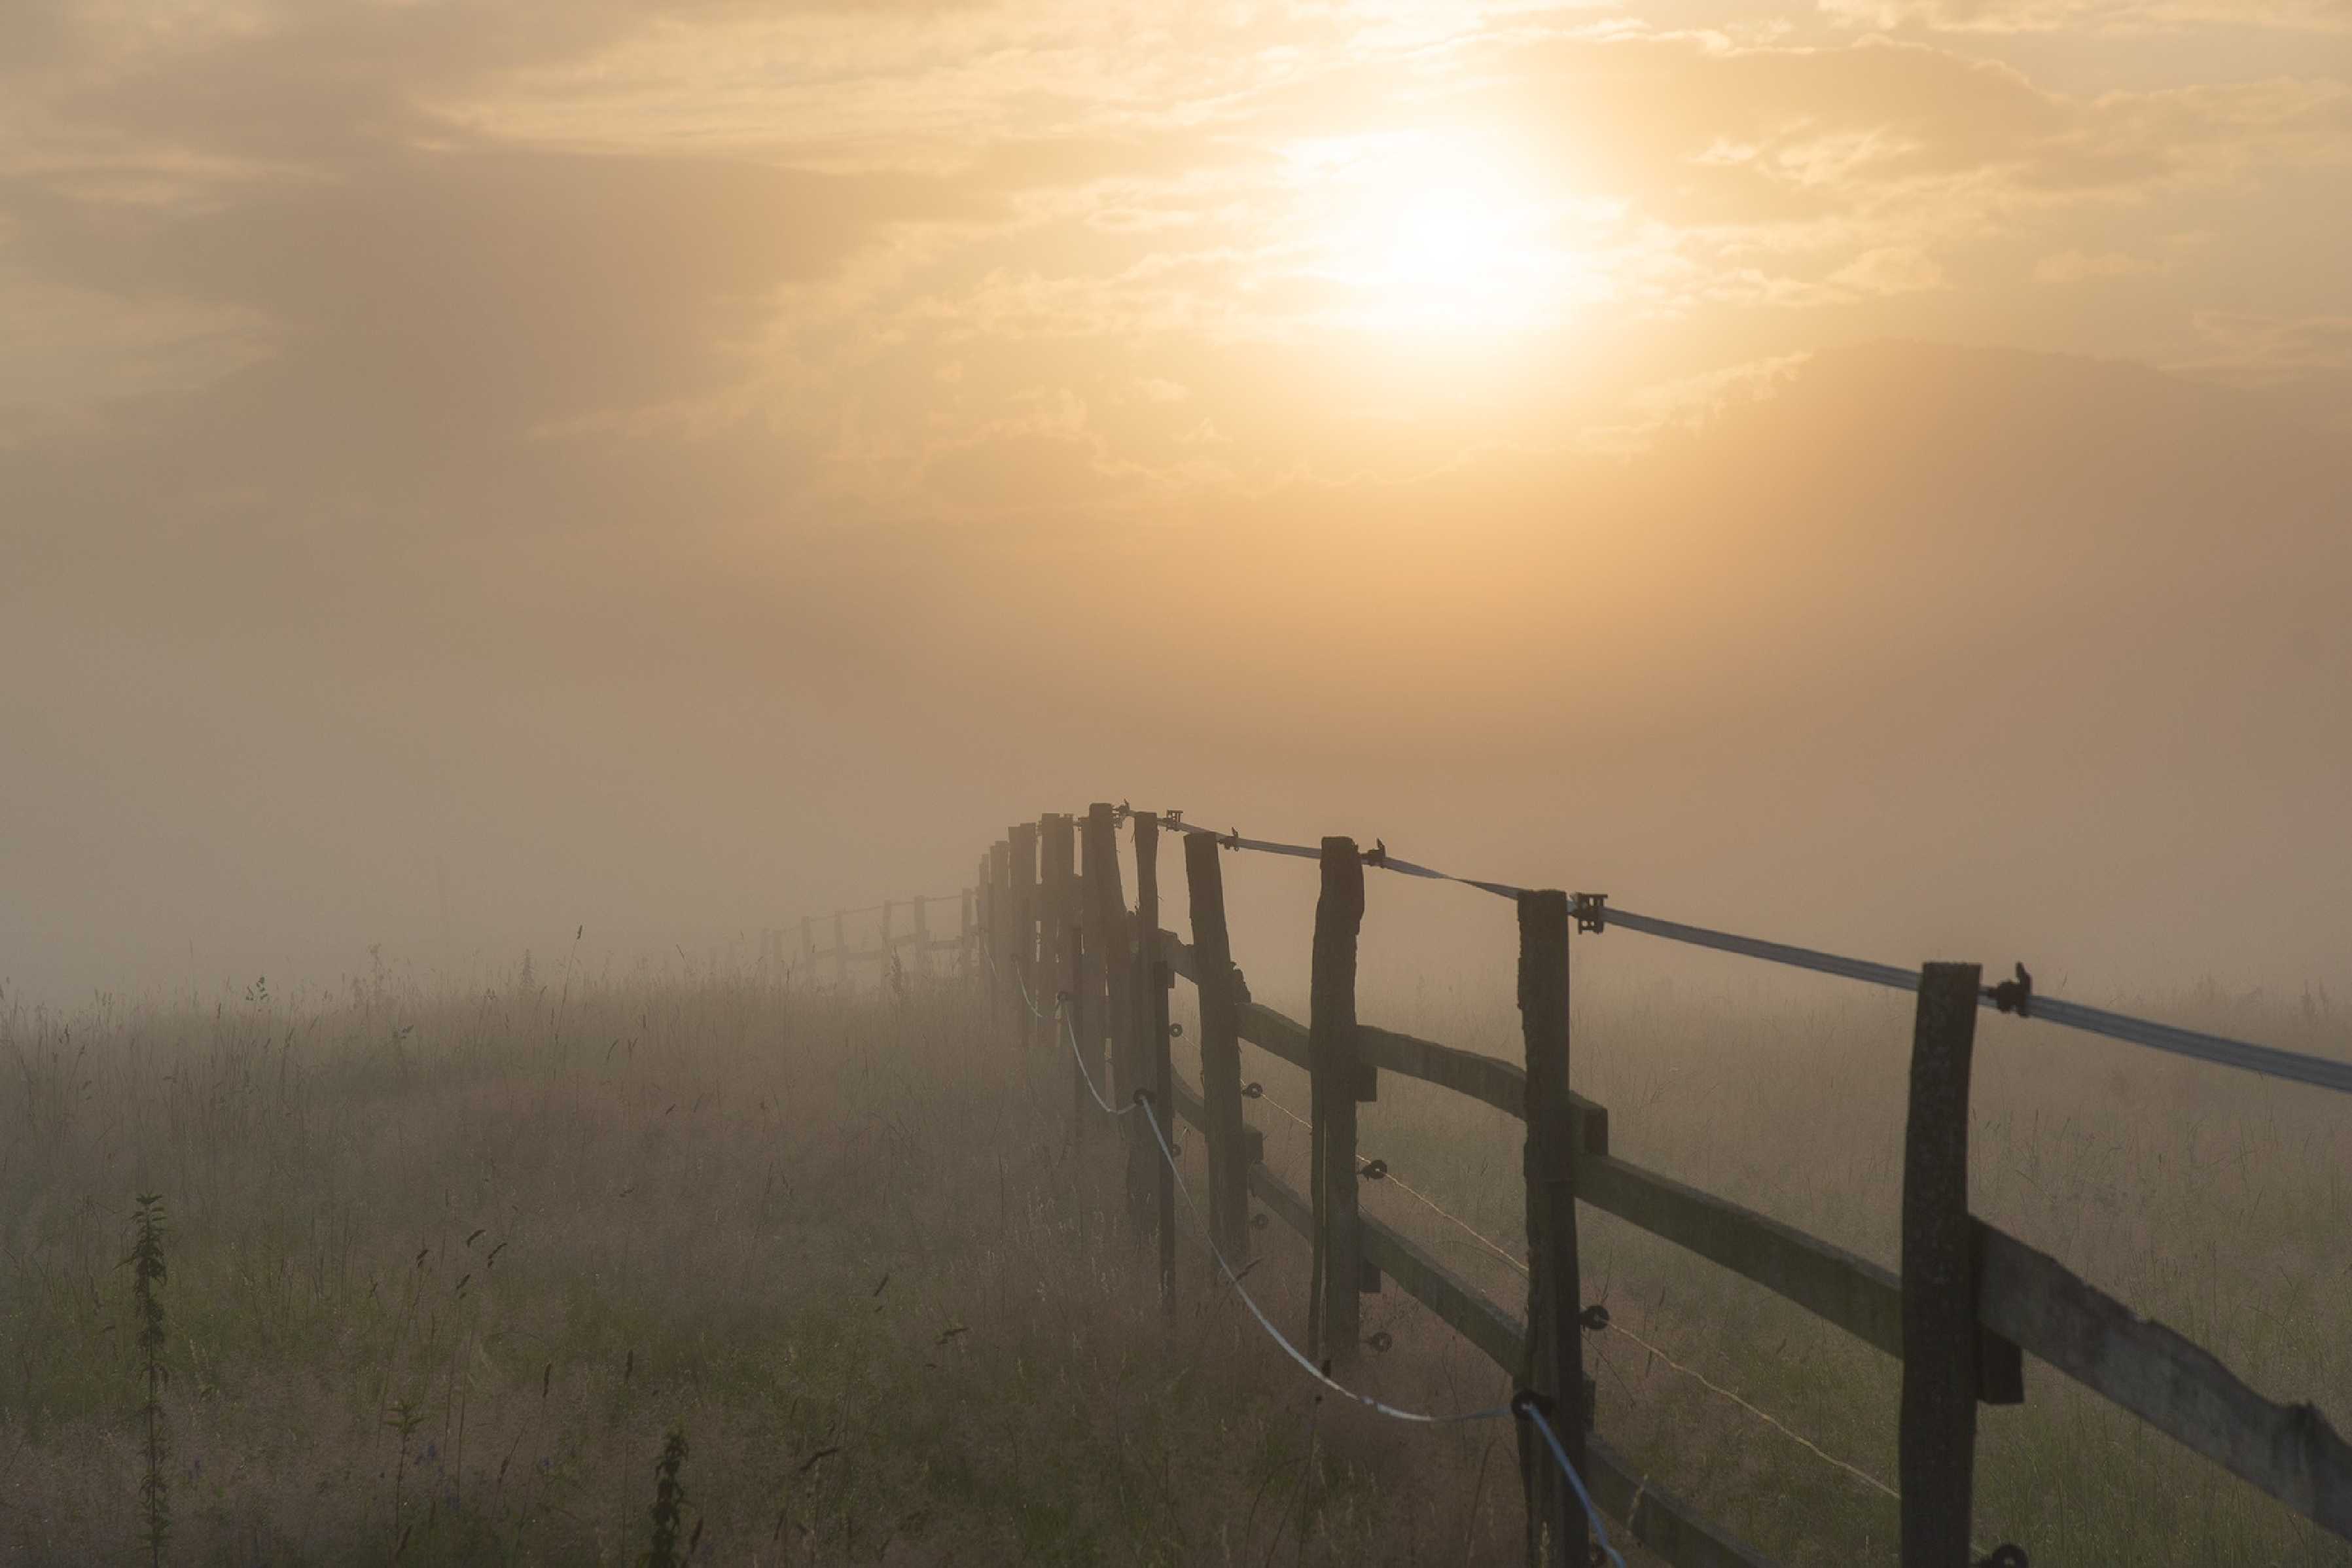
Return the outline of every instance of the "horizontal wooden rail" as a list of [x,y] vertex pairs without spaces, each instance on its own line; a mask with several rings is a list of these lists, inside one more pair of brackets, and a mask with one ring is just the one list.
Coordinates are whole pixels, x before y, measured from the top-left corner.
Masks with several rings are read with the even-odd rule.
[[1256,1002],[1243,1002],[1237,1009],[1238,1032],[1242,1039],[1256,1045],[1304,1071],[1308,1070],[1308,1033],[1307,1026]]
[[1523,1321],[1413,1241],[1370,1215],[1360,1219],[1365,1258],[1515,1378],[1525,1359],[1526,1334]]
[[1902,1353],[1900,1279],[1886,1268],[1762,1215],[1612,1156],[1585,1152],[1576,1163],[1577,1195],[1593,1205],[1759,1284],[1898,1360]]
[[[1770,1561],[1709,1523],[1678,1497],[1650,1483],[1640,1468],[1588,1433],[1588,1479],[1596,1506],[1625,1524],[1631,1535],[1675,1568],[1771,1568]],[[1518,1377],[1525,1358],[1526,1329],[1522,1320],[1446,1267],[1419,1245],[1377,1219],[1363,1216],[1364,1258],[1513,1378]],[[1310,1201],[1258,1162],[1249,1170],[1249,1188],[1268,1212],[1303,1237],[1312,1238],[1313,1217]],[[1198,1128],[1202,1125],[1203,1109],[1198,1093],[1180,1078],[1173,1083],[1177,1113]]]
[[[1371,1066],[1461,1093],[1524,1121],[1526,1118],[1526,1071],[1520,1065],[1372,1026],[1359,1026],[1361,1058]],[[1605,1108],[1572,1091],[1568,1098],[1582,1126],[1578,1146],[1587,1153],[1608,1153],[1608,1121]]]
[[2352,1449],[2312,1405],[2278,1405],[2255,1392],[2214,1356],[2164,1325],[2141,1318],[2046,1255],[1979,1220],[1978,1317],[1981,1324],[2341,1537],[2352,1539]]
[[[1979,1221],[1981,1254],[1978,1317],[1982,1325],[2337,1534],[2352,1539],[2352,1448],[2310,1405],[2279,1405],[2256,1393],[2218,1359],[2166,1326],[2144,1320],[2031,1247]],[[1588,1203],[1759,1284],[1899,1361],[1902,1352],[1900,1279],[1885,1268],[1776,1220],[1615,1157],[1586,1151],[1577,1161],[1578,1195]],[[1367,1259],[1507,1370],[1517,1366],[1524,1331],[1515,1317],[1407,1237],[1367,1215],[1363,1241]],[[1311,1237],[1311,1206],[1259,1163],[1251,1170],[1250,1189],[1287,1226]],[[1180,1105],[1197,1122],[1198,1100],[1185,1106]]]

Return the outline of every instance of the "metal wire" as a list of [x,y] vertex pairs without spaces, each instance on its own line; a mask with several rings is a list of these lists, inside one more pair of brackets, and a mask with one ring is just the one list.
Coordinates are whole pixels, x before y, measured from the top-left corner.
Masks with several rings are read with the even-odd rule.
[[[2265,1076],[2352,1094],[2352,1063],[2251,1043],[2035,994],[2027,1016],[2084,1032]],[[1918,971],[1809,948],[1736,934],[1609,907],[1601,915],[1602,929],[1614,926],[1673,941],[1908,992],[1917,991]],[[1508,884],[1460,877],[1399,858],[1382,850],[1365,863],[1412,877],[1452,881],[1514,900],[1526,890]],[[1165,823],[1178,832],[1206,836],[1229,847],[1318,859],[1321,850],[1306,846],[1243,837],[1181,822]],[[1985,995],[1980,1005],[1999,1006],[1993,996]]]
[[[1659,1347],[1612,1319],[1608,1326],[1673,1369],[1770,1426],[1824,1461],[1848,1472],[1878,1491],[1899,1501],[1899,1493],[1874,1475],[1832,1454],[1780,1418],[1678,1361]],[[1408,1194],[1469,1236],[1481,1247],[1524,1277],[1530,1273],[1528,1266],[1475,1226],[1401,1180],[1391,1167],[1381,1178]],[[1277,1100],[1261,1095],[1263,1102],[1303,1127],[1312,1125]]]
[[1141,1107],[1183,1202],[1222,1273],[1263,1329],[1300,1368],[1326,1387],[1360,1405],[1392,1418],[1419,1425],[1454,1425],[1514,1415],[1510,1405],[1451,1415],[1434,1415],[1402,1409],[1339,1384],[1286,1337],[1241,1283],[1240,1277],[1223,1254],[1198,1209],[1149,1097],[1139,1097],[1135,1103]]
[[1581,1480],[1554,1430],[1541,1411],[1530,1401],[1525,1404],[1525,1414],[1544,1437],[1562,1473],[1567,1478],[1594,1530],[1596,1539],[1601,1550],[1618,1568],[1626,1568],[1624,1560],[1611,1542],[1606,1529]]
[[[2030,996],[2026,1017],[2265,1076],[2352,1094],[2352,1064],[2253,1044],[2034,994]],[[1609,906],[1602,916],[1605,926],[1624,928],[1669,940],[1916,993],[1920,976],[1916,971],[1659,919]],[[1979,1005],[1997,1009],[2000,1005],[1990,994],[1979,996]]]
[[1404,1410],[1340,1384],[1297,1348],[1279,1330],[1241,1283],[1239,1276],[1218,1247],[1191,1193],[1149,1095],[1139,1091],[1134,1104],[1142,1109],[1174,1184],[1219,1268],[1263,1329],[1299,1367],[1323,1385],[1361,1405],[1394,1419],[1420,1425],[1455,1425],[1523,1415],[1536,1424],[1585,1512],[1601,1549],[1617,1568],[1627,1568],[1623,1559],[1610,1542],[1607,1529],[1584,1484],[1549,1426],[1531,1400],[1517,1400],[1507,1405],[1452,1415],[1433,1415]]

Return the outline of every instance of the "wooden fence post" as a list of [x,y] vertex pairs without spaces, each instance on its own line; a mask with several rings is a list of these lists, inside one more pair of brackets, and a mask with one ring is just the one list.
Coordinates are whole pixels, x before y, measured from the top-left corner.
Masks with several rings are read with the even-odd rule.
[[1207,1155],[1211,1230],[1217,1249],[1237,1269],[1249,1255],[1246,1139],[1242,1107],[1237,1005],[1216,840],[1206,833],[1185,834],[1183,848],[1199,1003],[1201,1072]]
[[[1004,993],[1004,1014],[1017,1030],[1013,1039],[1022,1039],[1017,1028],[1029,1011],[1021,1005],[1021,994],[1013,985],[1014,966],[1021,961],[1021,945],[1015,933],[1021,927],[1021,901],[1013,891],[1013,843],[1009,834],[997,840],[997,862],[995,866],[995,895],[987,901],[996,919],[990,922],[990,939],[994,944],[997,989]],[[1038,858],[1034,847],[1030,850],[1030,866]]]
[[929,946],[930,936],[928,898],[919,897],[913,902],[913,924],[911,951],[916,962],[912,967],[919,973],[928,973],[929,970]]
[[[1044,982],[1035,998],[1038,1006],[1051,1013],[1057,1005],[1068,1008],[1065,1022],[1049,1017],[1039,1021],[1047,1047],[1057,1052],[1065,1048],[1064,1030],[1079,1042],[1079,1056],[1072,1069],[1074,1105],[1073,1140],[1085,1137],[1092,1112],[1080,1063],[1084,1061],[1083,1008],[1079,1005],[1079,969],[1083,960],[1076,916],[1077,899],[1074,820],[1067,815],[1048,814],[1040,819],[1040,970]],[[1056,1002],[1066,992],[1069,1001]]]
[[[1587,1474],[1585,1393],[1580,1345],[1580,1272],[1573,1173],[1575,1142],[1581,1128],[1570,1096],[1570,1028],[1569,903],[1563,891],[1523,891],[1517,899],[1519,926],[1518,1000],[1522,1019],[1528,1117],[1524,1163],[1530,1264],[1528,1310],[1527,1383],[1580,1477]],[[1520,1461],[1527,1499],[1528,1563],[1580,1568],[1590,1552],[1587,1518],[1540,1434],[1524,1418],[1519,1424]]]
[[[1135,1010],[1137,972],[1131,966],[1129,925],[1118,858],[1116,808],[1107,802],[1090,805],[1086,832],[1088,944],[1099,958],[1104,1010],[1097,1016],[1096,1037],[1108,1036],[1115,1089],[1106,1084],[1106,1096],[1122,1108],[1130,1102],[1136,1088],[1144,1087]],[[1139,1239],[1149,1230],[1152,1190],[1150,1165],[1158,1156],[1139,1113],[1123,1118],[1129,1226]]]
[[1969,1085],[1981,970],[1973,963],[1929,963],[1923,969],[1916,1013],[1905,1152],[1901,1266],[1903,1362],[1899,1446],[1902,1568],[1968,1568],[1971,1549],[1973,1468],[1979,1373],[1973,1228],[1968,1212]]
[[1017,913],[1021,927],[1013,936],[1023,985],[1028,988],[1028,1003],[1021,1010],[1021,1035],[1029,1044],[1061,1048],[1061,1042],[1054,1038],[1054,1022],[1038,1017],[1034,1008],[1052,1008],[1057,971],[1054,967],[1054,919],[1050,913],[1046,881],[1046,844],[1052,838],[1045,827],[1051,818],[1041,817],[1013,828],[1013,877],[1022,902]]
[[1022,996],[1037,994],[1037,984],[1029,976],[1037,963],[1037,823],[1015,823],[1004,832],[1004,951],[996,961],[1004,963],[1004,980],[1016,1044],[1035,1044],[1038,1030]]
[[1156,1145],[1151,1151],[1156,1167],[1154,1220],[1158,1244],[1162,1308],[1172,1314],[1175,1303],[1177,1173],[1171,1162],[1175,1151],[1173,1072],[1171,1048],[1170,1002],[1175,977],[1170,963],[1156,958],[1148,968],[1138,967],[1140,985],[1150,998],[1149,1068],[1152,1076],[1153,1110],[1170,1143],[1169,1158],[1162,1158]]
[[836,984],[846,986],[849,979],[848,956],[845,937],[845,918],[843,911],[836,910],[834,916],[834,931]]
[[1312,949],[1308,1058],[1310,1066],[1316,1270],[1311,1286],[1309,1356],[1339,1366],[1354,1360],[1360,1338],[1360,1292],[1364,1280],[1357,1184],[1357,1103],[1361,1084],[1356,1015],[1358,942],[1365,906],[1362,859],[1352,838],[1328,836],[1321,842],[1321,887],[1317,907]]
[[[1137,904],[1132,919],[1135,955],[1131,984],[1134,1056],[1139,1065],[1139,1081],[1152,1092],[1152,1113],[1172,1152],[1176,1137],[1169,1026],[1169,994],[1174,980],[1160,948],[1158,871],[1159,819],[1153,813],[1139,812],[1133,815],[1133,846],[1137,872]],[[1174,1173],[1148,1129],[1140,1129],[1146,1183],[1159,1248],[1163,1307],[1172,1310],[1174,1284]]]

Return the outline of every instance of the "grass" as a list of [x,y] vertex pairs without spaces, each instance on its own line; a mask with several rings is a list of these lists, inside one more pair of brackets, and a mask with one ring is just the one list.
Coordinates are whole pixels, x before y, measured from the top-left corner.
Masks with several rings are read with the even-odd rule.
[[[0,1561],[68,1564],[139,1556],[146,1384],[122,1218],[138,1194],[170,1205],[170,1311],[156,1407],[171,1430],[169,1562],[253,1563],[1478,1563],[1515,1562],[1521,1526],[1508,1428],[1407,1429],[1317,1398],[1185,1247],[1177,1318],[1160,1316],[1151,1258],[1121,1228],[1121,1164],[1106,1131],[1071,1146],[1067,1058],[1014,1048],[952,984],[909,976],[903,996],[798,991],[757,973],[581,975],[547,987],[523,969],[486,990],[449,995],[379,973],[339,994],[0,1016]],[[2136,1306],[2203,1342],[2266,1392],[2352,1416],[2352,1117],[2338,1099],[1987,1016],[1979,1037],[1974,1206]],[[1832,985],[1639,982],[1579,958],[1575,1073],[1628,1156],[1894,1263],[1908,999]],[[1588,1209],[1584,1279],[1620,1327],[1590,1339],[1603,1434],[1710,1515],[1789,1564],[1893,1563],[1894,1504],[1646,1349],[1647,1343],[1863,1470],[1893,1479],[1897,1368],[1773,1297]],[[2352,1551],[2032,1363],[2026,1405],[1983,1415],[1979,1539],[2023,1544],[2038,1564],[2347,1564]],[[1511,1249],[1519,1237],[1518,1130],[1484,1107],[1384,1076],[1361,1149]],[[1506,1381],[1393,1288],[1366,1301],[1367,1385],[1425,1410],[1496,1404]],[[1368,972],[1366,1018],[1516,1058],[1510,983],[1386,993]],[[2150,1010],[2284,1044],[2345,1052],[2341,1017],[2204,994]],[[1364,1201],[1514,1305],[1523,1287],[1506,1264],[1386,1182]],[[1283,1323],[1304,1319],[1306,1252],[1275,1227],[1249,1284]],[[1303,1187],[1305,1134],[1255,1102],[1273,1164]],[[1270,1100],[1306,1109],[1298,1074],[1245,1047]]]
[[[162,1193],[171,1211],[168,1336],[162,1350],[173,1563],[639,1563],[656,1552],[656,1459],[671,1432],[689,1434],[664,1537],[680,1563],[1241,1563],[1508,1561],[1518,1526],[1507,1431],[1401,1438],[1370,1415],[1326,1408],[1189,1257],[1181,1312],[1162,1318],[1150,1257],[1119,1228],[1120,1169],[1108,1136],[1070,1148],[1066,1061],[1025,1055],[982,1027],[960,988],[910,975],[903,1000],[801,993],[751,974],[580,976],[546,987],[517,972],[489,989],[453,996],[379,973],[334,996],[238,995],[210,1005],[95,1004],[76,1016],[0,1014],[0,1562],[68,1564],[144,1559],[138,1512],[144,1458],[139,1315],[122,1223],[136,1194]],[[1385,1359],[1398,1394],[1442,1401],[1486,1373],[1434,1332]],[[1298,1268],[1271,1269],[1264,1300],[1296,1319]]]

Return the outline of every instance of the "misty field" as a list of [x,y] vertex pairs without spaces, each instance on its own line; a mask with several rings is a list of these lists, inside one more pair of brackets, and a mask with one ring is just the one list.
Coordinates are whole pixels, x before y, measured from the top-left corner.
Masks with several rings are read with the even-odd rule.
[[[163,1198],[162,1465],[172,1563],[639,1563],[652,1551],[658,1457],[682,1433],[679,1560],[717,1563],[1498,1563],[1517,1561],[1520,1509],[1508,1426],[1408,1429],[1320,1400],[1211,1277],[1188,1225],[1175,1318],[1160,1314],[1148,1254],[1125,1236],[1112,1133],[1072,1142],[1067,1056],[1013,1046],[951,980],[846,996],[747,970],[583,974],[565,963],[457,992],[379,972],[334,994],[133,1005],[100,1000],[71,1017],[0,1007],[0,1559],[33,1563],[144,1561],[145,1399],[130,1222],[141,1194]],[[1975,1207],[2220,1353],[2263,1390],[2352,1418],[2352,1116],[2340,1100],[1987,1017],[1979,1039]],[[1863,1471],[1893,1478],[1897,1368],[1774,1298],[1588,1210],[1583,1277],[1620,1326],[1588,1339],[1603,1431],[1666,1485],[1780,1560],[1805,1564],[1893,1563],[1894,1503],[1627,1337],[1633,1334]],[[1819,989],[1580,984],[1576,1075],[1630,1156],[1893,1263],[1908,1000]],[[1983,1415],[1979,1539],[2025,1544],[2036,1563],[2338,1564],[2352,1552],[2031,1362],[2026,1405]],[[1518,1245],[1517,1128],[1484,1109],[1384,1075],[1361,1147],[1509,1250]],[[1386,1397],[1439,1411],[1496,1403],[1502,1376],[1393,1288],[1366,1301],[1365,1328],[1394,1338],[1359,1374]],[[1366,1018],[1507,1057],[1518,1050],[1507,989],[1381,994],[1367,975]],[[2187,999],[2170,1015],[2334,1055],[2352,1045],[2340,1013],[2214,996]],[[1391,1184],[1367,1184],[1365,1203],[1515,1304],[1522,1287],[1506,1260]],[[1299,1075],[1245,1048],[1272,1163],[1298,1181],[1306,1140],[1273,1107],[1306,1108]],[[1276,1226],[1248,1284],[1282,1321],[1304,1321],[1305,1249]]]

